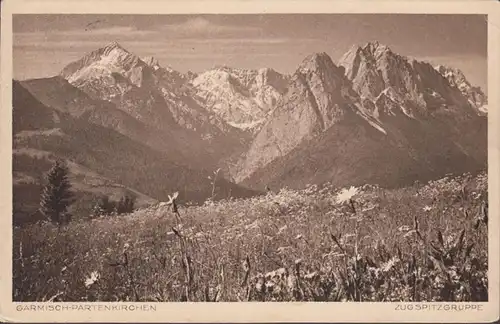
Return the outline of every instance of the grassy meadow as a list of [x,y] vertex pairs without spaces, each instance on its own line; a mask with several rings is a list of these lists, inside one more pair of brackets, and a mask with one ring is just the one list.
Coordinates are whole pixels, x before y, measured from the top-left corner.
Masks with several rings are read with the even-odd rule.
[[440,180],[400,189],[384,189],[371,185],[355,188],[335,188],[329,184],[320,186],[312,185],[302,190],[282,190],[251,198],[208,201],[202,206],[178,206],[178,214],[171,205],[163,203],[137,210],[133,214],[92,218],[76,221],[60,228],[48,223],[39,223],[13,228],[13,301],[205,301],[209,302],[226,301],[486,301],[488,284],[487,231],[487,178],[484,173],[477,175],[449,176]]

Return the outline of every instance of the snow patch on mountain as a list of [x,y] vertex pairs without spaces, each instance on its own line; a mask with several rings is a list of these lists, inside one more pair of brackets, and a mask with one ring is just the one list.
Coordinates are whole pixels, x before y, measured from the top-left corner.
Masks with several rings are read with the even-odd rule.
[[63,70],[63,74],[67,74],[67,79],[70,83],[74,83],[80,80],[96,79],[105,76],[111,76],[112,73],[124,73],[131,72],[130,69],[146,64],[123,48],[117,43],[111,43],[111,44],[92,53],[83,59],[82,66],[69,73],[71,69]]
[[488,106],[489,105],[485,104],[483,105],[478,108],[482,113],[487,114],[488,112]]
[[386,135],[387,135],[387,133],[383,126],[382,122],[378,119],[378,115],[374,116],[366,111],[366,110],[361,104],[357,103],[354,104],[357,108],[357,109],[356,113],[360,116],[373,127],[382,133]]
[[241,129],[247,129],[252,128],[262,123],[262,121],[281,99],[286,89],[287,83],[286,77],[271,69],[248,70],[242,69],[233,69],[225,67],[220,67],[205,72],[199,75],[190,82],[195,91],[195,95],[200,104],[208,110],[213,112],[225,120],[228,124]]
[[477,109],[481,113],[487,113],[487,97],[484,93],[480,87],[472,86],[463,73],[460,69],[448,67],[443,65],[438,65],[434,67],[443,77],[447,79],[450,85],[458,89],[467,99],[471,106]]
[[160,65],[158,59],[152,56],[145,56],[147,57],[143,57],[142,60],[144,62],[149,66],[151,67],[156,71],[162,67]]

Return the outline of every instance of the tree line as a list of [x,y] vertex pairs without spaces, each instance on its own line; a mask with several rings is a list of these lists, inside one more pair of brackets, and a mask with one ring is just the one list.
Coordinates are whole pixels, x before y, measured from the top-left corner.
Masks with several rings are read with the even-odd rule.
[[[51,168],[45,175],[46,183],[42,190],[39,210],[44,217],[51,222],[60,226],[68,224],[72,219],[72,215],[70,211],[70,207],[75,201],[75,197],[69,177],[69,170],[67,165],[63,160],[57,159]],[[122,197],[119,201],[113,201],[107,196],[103,195],[95,202],[90,217],[97,217],[115,215],[130,213],[134,210],[136,200],[134,196],[126,195]]]

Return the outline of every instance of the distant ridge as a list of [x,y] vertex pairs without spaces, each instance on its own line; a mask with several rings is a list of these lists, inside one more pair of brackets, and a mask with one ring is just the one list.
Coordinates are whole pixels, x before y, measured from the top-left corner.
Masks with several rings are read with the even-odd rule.
[[[114,41],[67,65],[57,77],[23,81],[22,85],[40,102],[53,109],[52,114],[68,116],[90,129],[96,127],[122,135],[126,151],[139,144],[154,155],[159,154],[182,169],[204,177],[220,167],[224,178],[259,191],[268,185],[301,187],[308,183],[330,182],[343,184],[372,182],[388,186],[399,186],[418,180],[438,178],[447,173],[474,172],[485,168],[487,159],[487,97],[480,88],[472,85],[461,71],[452,67],[436,66],[398,54],[385,45],[375,41],[352,47],[336,64],[326,52],[308,54],[290,75],[281,74],[269,67],[255,70],[219,66],[197,74],[179,72],[151,57],[138,57]],[[150,179],[138,177],[130,187],[137,189]],[[158,198],[163,196],[153,191],[146,193]],[[114,146],[113,140],[102,144],[106,147]]]

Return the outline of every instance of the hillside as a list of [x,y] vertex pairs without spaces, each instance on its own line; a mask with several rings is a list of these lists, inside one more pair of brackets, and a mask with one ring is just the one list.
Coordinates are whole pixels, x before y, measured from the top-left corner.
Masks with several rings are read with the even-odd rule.
[[[413,129],[402,138],[400,128],[385,128],[387,135],[369,125],[360,124],[360,117],[353,115],[314,139],[304,142],[284,157],[277,159],[261,168],[250,178],[241,183],[258,189],[267,186],[275,188],[286,186],[292,188],[302,188],[308,184],[332,182],[339,186],[358,185],[369,183],[392,188],[408,185],[416,181],[427,181],[448,173],[459,174],[465,172],[478,172],[486,169],[486,157],[482,151],[483,160],[464,154],[463,148],[453,142],[441,128],[440,123],[412,125],[410,121],[402,125],[407,130]],[[486,133],[486,123],[477,131]],[[429,152],[424,154],[418,152]]]
[[[187,84],[191,80],[189,75],[184,75],[170,68],[164,68],[153,58],[145,58],[146,62],[117,43],[113,42],[103,47],[86,54],[80,59],[69,64],[61,71],[60,76],[92,98],[102,100],[113,103],[117,108],[131,116],[149,128],[163,135],[164,140],[171,141],[176,138],[180,138],[178,145],[179,149],[190,147],[189,151],[183,152],[189,156],[184,162],[200,161],[219,161],[240,150],[246,139],[246,133],[229,125],[212,111],[208,110],[201,106],[194,95],[194,90]],[[200,156],[190,156],[189,152],[199,152]],[[167,131],[171,134],[162,134]]]
[[214,148],[201,141],[196,135],[184,130],[175,123],[166,124],[160,129],[153,128],[142,120],[135,118],[128,113],[118,108],[113,102],[92,98],[86,93],[71,84],[60,76],[48,78],[27,80],[21,82],[22,86],[29,90],[33,96],[45,105],[90,123],[108,128],[128,137],[133,140],[148,146],[155,150],[168,153],[170,159],[176,162],[197,168],[215,169],[218,161],[221,157],[214,153]]
[[[13,187],[14,191],[13,204],[13,225],[18,225],[44,219],[37,211],[40,201],[40,195],[43,186],[46,182],[42,175],[51,168],[58,156],[50,152],[27,148],[13,150]],[[135,190],[111,180],[79,164],[70,161],[68,165],[69,169],[69,176],[74,194],[75,202],[71,208],[71,212],[78,218],[88,218],[98,198],[106,196],[114,201],[118,201],[123,197],[127,195],[135,198],[135,207],[141,207],[148,206],[158,201]],[[51,130],[43,132],[45,136],[61,136],[55,132]],[[32,133],[20,132],[16,138],[34,135]]]
[[[108,128],[89,123],[84,119],[74,117],[47,107],[39,102],[17,82],[13,81],[14,91],[13,105],[14,113],[14,172],[20,176],[39,179],[42,172],[47,171],[49,167],[46,156],[40,162],[33,153],[40,152],[45,155],[62,157],[72,162],[75,166],[101,176],[103,181],[108,178],[118,184],[113,186],[127,187],[159,200],[166,200],[169,194],[179,190],[181,200],[185,199],[200,202],[211,196],[213,186],[208,178],[212,171],[194,170],[174,162],[165,154],[135,141]],[[31,205],[30,211],[35,207],[40,196],[33,194],[37,188],[15,187],[15,205],[26,207]],[[230,194],[236,196],[246,196],[254,192],[241,188],[220,178],[216,185],[218,197],[226,197]],[[21,199],[29,191],[29,200]],[[27,119],[24,110],[30,111]],[[57,116],[56,122],[51,116]]]

